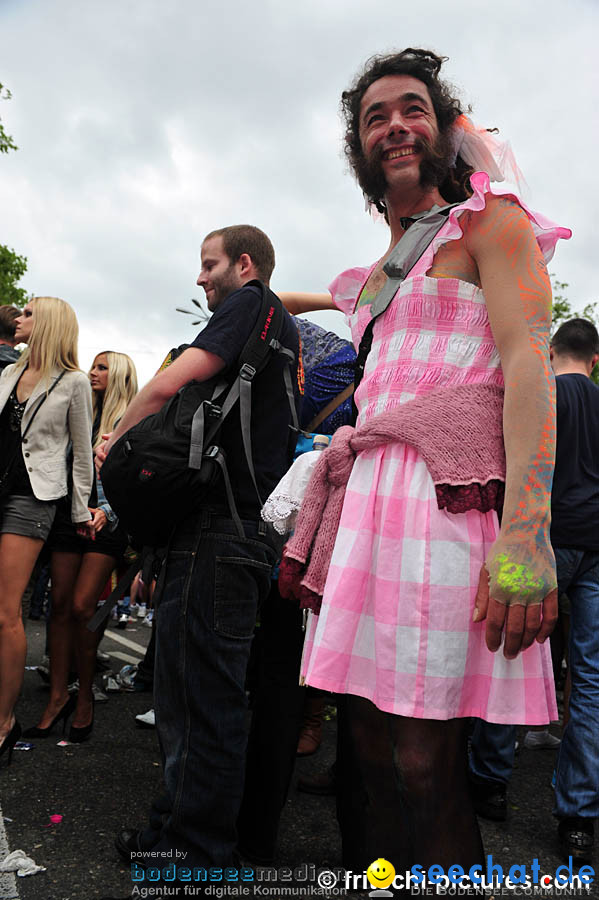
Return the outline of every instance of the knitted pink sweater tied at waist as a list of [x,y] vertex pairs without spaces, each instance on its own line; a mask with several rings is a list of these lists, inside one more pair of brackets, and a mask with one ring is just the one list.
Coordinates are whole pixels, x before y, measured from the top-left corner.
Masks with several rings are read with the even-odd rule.
[[331,445],[322,453],[312,475],[299,513],[295,532],[285,547],[279,573],[279,589],[282,596],[299,600],[301,607],[319,611],[340,519],[346,488],[357,454],[392,442],[402,442],[414,446],[425,462],[434,484],[439,508],[452,513],[462,513],[473,508],[485,513],[494,508],[501,513],[505,479],[505,456],[503,438],[503,388],[496,385],[472,384],[438,389],[381,413],[358,427],[343,426],[334,434]]

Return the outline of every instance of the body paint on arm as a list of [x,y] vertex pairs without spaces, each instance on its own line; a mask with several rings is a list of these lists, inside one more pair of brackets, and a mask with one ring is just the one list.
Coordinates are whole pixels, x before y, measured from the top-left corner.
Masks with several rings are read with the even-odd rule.
[[555,448],[555,384],[549,357],[549,332],[551,320],[551,288],[545,264],[527,216],[514,201],[493,197],[484,211],[474,216],[466,240],[477,263],[494,336],[500,354],[505,381],[504,430],[507,466],[504,511],[500,535],[488,558],[493,598],[506,605],[540,603],[555,585],[554,559],[549,540],[550,504]]

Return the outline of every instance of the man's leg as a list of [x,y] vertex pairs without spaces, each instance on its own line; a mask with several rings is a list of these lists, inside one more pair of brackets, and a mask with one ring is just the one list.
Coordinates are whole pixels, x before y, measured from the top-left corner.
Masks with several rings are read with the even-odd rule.
[[476,816],[469,796],[466,745],[468,719],[455,719],[444,721],[406,718],[385,713],[363,698],[347,695],[346,700],[355,755],[364,783],[368,802],[363,813],[364,856],[372,860],[379,856],[392,861],[398,873],[409,869],[416,863],[426,868],[433,864],[442,865],[446,870],[453,864],[461,865],[466,872],[472,865],[483,863],[484,853]]
[[[571,830],[576,831],[576,825],[592,836],[594,818],[599,815],[599,669],[599,554],[558,549],[556,553],[559,589],[566,589],[571,603],[571,616],[569,661],[572,683],[570,702],[570,718],[563,736],[558,759],[555,814],[561,819],[560,832],[563,840],[566,828],[562,828],[566,820],[574,820]],[[573,553],[578,553],[578,565],[570,584],[562,588],[563,574],[571,563]]]
[[300,663],[303,643],[302,614],[297,604],[281,597],[275,580],[260,613],[261,652],[258,667],[258,685],[255,698],[247,754],[245,791],[238,821],[240,851],[251,859],[271,862],[275,855],[279,821],[285,803],[294,766],[305,691],[299,684]]
[[593,847],[594,819],[599,813],[599,751],[596,737],[599,732],[599,634],[597,630],[597,617],[599,613],[599,554],[557,548],[556,554],[559,590],[566,590],[571,602],[571,620],[569,661],[572,687],[570,702],[570,719],[566,727],[558,759],[555,814],[560,820],[558,831],[564,853],[581,861],[590,860]]
[[175,859],[175,850],[186,853],[185,864],[195,866],[218,866],[230,864],[237,837],[235,825],[242,796],[247,734],[245,676],[258,605],[268,593],[275,554],[263,536],[264,526],[244,522],[247,539],[239,539],[232,521],[203,513],[198,524],[189,520],[179,529],[168,554],[165,587],[158,606],[155,693],[156,720],[164,761],[164,776],[172,810],[154,850],[164,852],[166,861]]
[[476,718],[471,737],[469,763],[469,770],[473,801],[477,815],[496,821],[504,821],[507,815],[507,786],[513,770],[517,726],[491,723]]

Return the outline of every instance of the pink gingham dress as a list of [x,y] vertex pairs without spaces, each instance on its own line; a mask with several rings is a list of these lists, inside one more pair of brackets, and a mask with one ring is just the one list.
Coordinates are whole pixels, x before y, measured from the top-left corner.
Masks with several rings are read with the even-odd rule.
[[[557,718],[549,643],[533,645],[514,660],[506,660],[501,651],[492,654],[485,645],[485,623],[471,622],[480,570],[499,529],[496,513],[473,510],[457,515],[438,508],[432,478],[417,451],[407,444],[393,443],[359,454],[350,476],[319,617],[311,614],[301,670],[307,684],[333,692],[354,694],[369,699],[381,710],[409,717],[440,719],[474,716],[496,723],[544,724]],[[426,254],[413,269],[384,315],[377,321],[364,376],[356,394],[360,422],[437,387],[464,384],[503,384],[500,359],[492,337],[482,290],[459,279],[436,279],[426,275],[439,245],[462,236],[458,218],[465,209],[483,209],[490,186],[485,173],[472,176],[473,197],[453,211]],[[329,288],[337,306],[347,315],[356,347],[370,317],[370,305],[356,306],[372,267],[351,269],[340,275]],[[551,258],[556,241],[571,234],[526,208],[514,195],[494,189],[515,199],[527,213],[546,259]]]

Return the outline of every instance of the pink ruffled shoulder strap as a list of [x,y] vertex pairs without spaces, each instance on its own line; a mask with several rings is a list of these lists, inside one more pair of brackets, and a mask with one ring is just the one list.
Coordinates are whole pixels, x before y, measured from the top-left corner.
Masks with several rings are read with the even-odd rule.
[[551,261],[558,239],[569,239],[572,234],[570,229],[556,224],[542,214],[531,210],[513,191],[496,183],[491,184],[487,172],[476,172],[470,178],[473,194],[468,200],[453,209],[449,214],[447,223],[440,230],[423,256],[412,269],[410,276],[425,274],[432,264],[435,253],[444,243],[461,238],[463,233],[459,221],[461,215],[465,210],[478,211],[484,209],[486,202],[486,195],[490,193],[513,200],[524,210],[530,221],[539,246],[546,262]]
[[356,302],[368,277],[376,264],[375,263],[369,267],[354,267],[343,272],[332,281],[328,289],[336,306],[346,315],[351,315],[354,311]]

